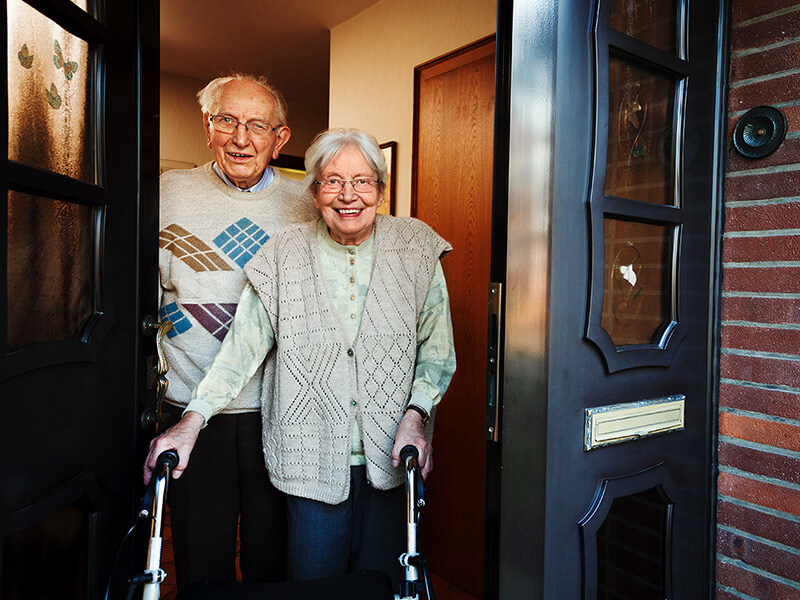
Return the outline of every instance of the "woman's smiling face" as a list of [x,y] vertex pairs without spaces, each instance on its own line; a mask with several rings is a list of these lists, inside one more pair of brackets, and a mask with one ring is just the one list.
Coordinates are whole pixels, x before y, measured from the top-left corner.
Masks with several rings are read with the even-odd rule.
[[335,242],[345,245],[358,245],[367,239],[371,233],[378,207],[381,203],[383,195],[378,185],[371,186],[369,192],[356,192],[351,182],[360,178],[376,179],[376,174],[356,145],[350,145],[345,147],[325,165],[319,176],[319,180],[338,179],[346,182],[342,191],[324,191],[323,186],[318,184],[314,192],[315,204],[327,226],[331,237]]

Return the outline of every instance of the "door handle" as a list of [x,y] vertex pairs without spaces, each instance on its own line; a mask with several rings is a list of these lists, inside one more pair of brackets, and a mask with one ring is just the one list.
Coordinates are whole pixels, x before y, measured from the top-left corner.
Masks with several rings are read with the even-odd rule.
[[162,412],[163,400],[167,392],[168,382],[166,375],[169,370],[168,362],[164,351],[163,342],[165,335],[174,328],[170,320],[159,322],[151,316],[146,315],[142,322],[142,328],[146,336],[156,335],[157,364],[152,367],[156,385],[156,399],[154,407],[146,407],[143,411],[140,418],[141,426],[145,429],[153,430],[157,434],[163,425]]
[[487,378],[485,432],[486,439],[493,442],[499,442],[499,423],[500,417],[498,388],[500,381],[500,349],[502,326],[502,283],[489,283],[488,339],[487,356]]

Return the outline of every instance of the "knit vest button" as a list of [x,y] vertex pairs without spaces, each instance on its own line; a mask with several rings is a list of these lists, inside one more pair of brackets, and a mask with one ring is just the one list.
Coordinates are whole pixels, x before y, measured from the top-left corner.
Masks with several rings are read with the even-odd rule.
[[354,353],[352,349],[348,349],[347,353],[349,357],[351,357],[355,354]]
[[353,399],[353,401],[352,399],[350,403],[351,405],[351,406],[355,407],[357,405],[357,401]]

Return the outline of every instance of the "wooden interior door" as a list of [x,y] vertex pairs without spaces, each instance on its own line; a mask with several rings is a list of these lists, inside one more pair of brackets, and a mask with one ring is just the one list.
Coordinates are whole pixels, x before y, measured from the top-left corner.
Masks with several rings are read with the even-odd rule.
[[415,69],[415,116],[412,215],[428,223],[455,248],[443,262],[450,296],[456,347],[457,370],[448,391],[436,413],[434,452],[434,471],[427,484],[428,502],[421,527],[422,551],[434,571],[478,598],[483,597],[486,445],[484,432],[486,385],[487,302],[490,270],[495,72],[495,42],[493,36]]

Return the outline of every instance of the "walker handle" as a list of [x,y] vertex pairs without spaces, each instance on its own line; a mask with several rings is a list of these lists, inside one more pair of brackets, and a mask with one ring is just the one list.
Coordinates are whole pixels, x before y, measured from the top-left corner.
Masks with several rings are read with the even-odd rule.
[[144,496],[142,500],[139,516],[143,518],[151,516],[155,493],[155,486],[156,480],[160,477],[167,477],[175,469],[179,462],[179,457],[176,449],[168,449],[160,454],[157,458],[156,465],[151,480],[145,490]]

